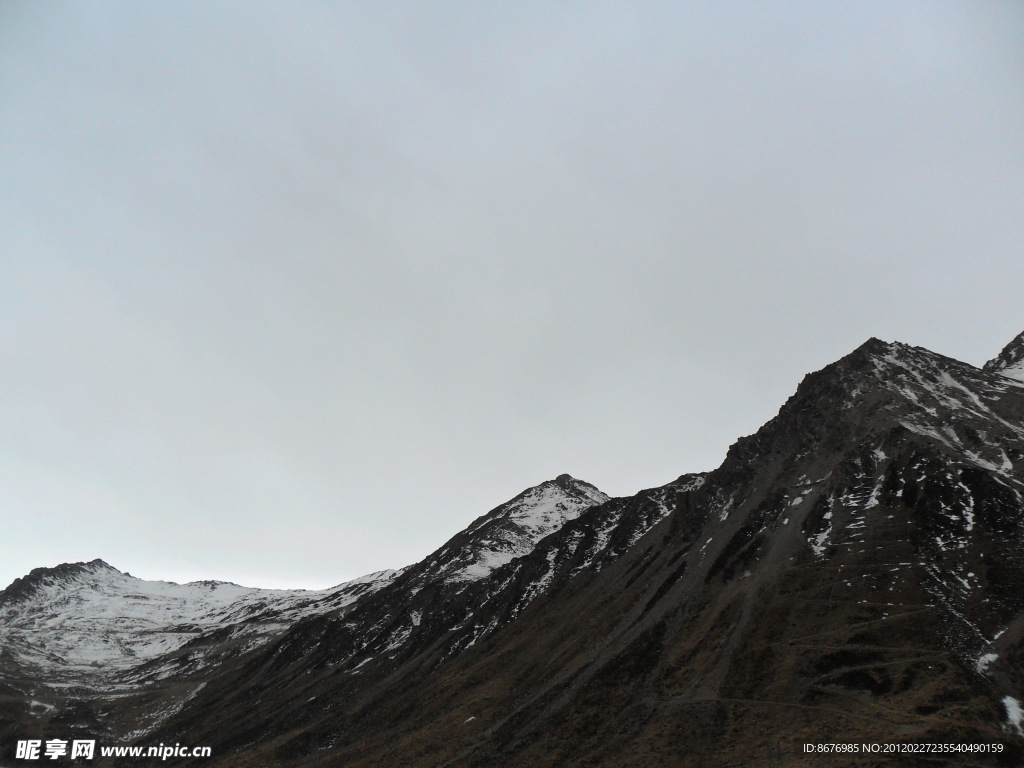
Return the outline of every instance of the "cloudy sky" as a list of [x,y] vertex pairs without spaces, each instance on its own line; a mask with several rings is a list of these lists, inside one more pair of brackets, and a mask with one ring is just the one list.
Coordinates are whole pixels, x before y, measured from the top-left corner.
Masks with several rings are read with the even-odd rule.
[[38,566],[97,558],[146,578],[220,578],[253,585],[324,587],[369,571],[417,561],[477,516],[529,486],[566,471],[618,496],[718,465],[730,443],[773,416],[804,374],[830,363],[871,336],[906,341],[980,365],[1024,327],[1024,12],[1016,2],[710,2],[40,3],[5,0],[0,18],[0,586]]

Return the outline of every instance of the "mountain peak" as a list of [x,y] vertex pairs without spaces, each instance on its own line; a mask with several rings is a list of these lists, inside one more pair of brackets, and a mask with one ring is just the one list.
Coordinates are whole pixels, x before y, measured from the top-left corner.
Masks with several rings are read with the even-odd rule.
[[885,341],[876,337],[871,337],[854,350],[853,354],[859,353],[876,354],[887,352],[892,348],[893,343]]
[[984,364],[983,370],[996,373],[1020,380],[1024,380],[1024,331],[1005,346],[999,355]]
[[447,577],[459,581],[474,581],[484,577],[498,567],[531,551],[540,540],[591,507],[607,501],[611,498],[592,485],[565,473],[528,489],[474,521],[470,526],[447,543],[429,559],[438,564],[444,563],[441,569]]

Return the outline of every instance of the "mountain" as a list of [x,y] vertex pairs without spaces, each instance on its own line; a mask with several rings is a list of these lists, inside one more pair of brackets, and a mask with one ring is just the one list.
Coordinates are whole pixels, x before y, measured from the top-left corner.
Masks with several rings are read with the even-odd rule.
[[[378,579],[351,600],[279,595],[247,617],[230,590],[186,617],[207,655],[189,667],[171,665],[188,643],[164,652],[126,630],[119,636],[145,663],[117,661],[117,670],[84,694],[64,689],[44,654],[59,646],[43,630],[103,615],[102,590],[118,605],[135,605],[110,587],[88,587],[88,601],[63,603],[64,585],[130,578],[98,562],[34,573],[0,593],[1,632],[34,612],[49,616],[35,633],[23,623],[21,656],[11,663],[3,634],[1,699],[8,735],[76,726],[113,740],[212,745],[214,757],[202,765],[455,766],[1021,765],[1024,761],[1024,399],[1024,333],[981,369],[920,348],[874,339],[804,380],[772,421],[733,445],[719,468],[614,500],[566,474],[542,484],[484,515],[422,562]],[[852,744],[843,754],[805,752],[805,744]],[[57,682],[27,686],[27,670]]]

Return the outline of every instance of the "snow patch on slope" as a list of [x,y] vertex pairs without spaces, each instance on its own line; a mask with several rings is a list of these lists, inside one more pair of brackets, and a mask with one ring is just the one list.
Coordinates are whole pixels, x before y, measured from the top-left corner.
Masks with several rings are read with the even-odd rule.
[[1021,703],[1018,699],[1010,696],[1005,696],[1002,701],[1006,711],[1008,723],[1015,731],[1019,735],[1024,735],[1024,710],[1022,710]]

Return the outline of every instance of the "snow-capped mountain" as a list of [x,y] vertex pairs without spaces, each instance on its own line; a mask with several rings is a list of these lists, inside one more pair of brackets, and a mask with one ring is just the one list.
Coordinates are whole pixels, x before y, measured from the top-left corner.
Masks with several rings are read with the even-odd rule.
[[[377,572],[326,590],[265,590],[210,580],[185,584],[142,580],[123,573],[101,560],[37,569],[0,593],[0,645],[8,662],[54,685],[92,685],[99,689],[132,680],[142,680],[190,673],[221,660],[222,651],[238,656],[267,642],[302,619],[335,612],[380,589],[402,573],[394,570]],[[429,581],[463,583],[485,578],[493,569],[529,553],[540,539],[608,497],[590,485],[565,475],[526,491],[482,517],[415,569],[420,587]],[[207,646],[202,654],[178,653],[179,649]]]
[[[982,369],[920,348],[872,339],[835,363],[806,377],[773,420],[732,446],[721,467],[615,500],[567,474],[541,484],[484,515],[420,563],[370,579],[358,593],[250,595],[240,587],[189,585],[141,586],[102,563],[67,566],[61,578],[29,578],[0,594],[4,644],[0,656],[0,727],[9,736],[33,724],[76,726],[129,739],[215,745],[214,765],[376,766],[585,765],[836,765],[837,756],[804,753],[805,743],[887,744],[890,754],[846,754],[849,766],[902,764],[923,754],[921,766],[1024,764],[1024,389],[1024,333]],[[62,674],[87,676],[89,654],[105,653],[121,698],[28,686],[28,668],[53,674],[57,652],[76,659]],[[75,638],[68,628],[93,621],[110,643]],[[175,626],[192,635],[173,649]],[[178,599],[163,619],[154,607]]]
[[[430,600],[446,602],[450,611],[456,610],[458,595],[506,564],[530,554],[540,540],[608,497],[591,485],[564,475],[523,492],[480,518],[422,562],[404,569],[378,572],[323,591],[265,590],[212,581],[185,584],[145,581],[123,573],[101,560],[37,569],[0,593],[0,672],[30,703],[28,715],[49,718],[84,707],[108,707],[111,697],[161,696],[160,708],[112,719],[104,725],[113,733],[137,737],[151,731],[206,685],[209,673],[251,656],[253,651],[301,625],[300,640],[321,626],[349,626],[350,648],[340,640],[323,650],[335,665],[344,648],[348,651],[347,666],[355,670],[370,662],[388,663],[412,635],[438,630],[440,617]],[[367,599],[398,579],[398,585],[380,602]],[[281,648],[295,647],[290,637]],[[305,657],[305,645],[300,641],[300,656]],[[402,620],[392,617],[396,608]]]

